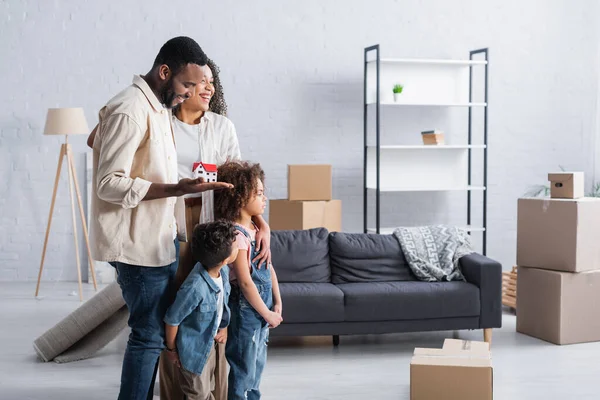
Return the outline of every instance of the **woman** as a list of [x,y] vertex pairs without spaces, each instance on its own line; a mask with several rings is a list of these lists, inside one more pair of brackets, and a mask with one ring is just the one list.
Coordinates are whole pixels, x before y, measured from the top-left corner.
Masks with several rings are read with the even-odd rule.
[[[241,160],[241,155],[238,140],[234,125],[226,116],[227,109],[219,76],[219,69],[211,59],[204,68],[204,76],[201,82],[196,86],[194,95],[175,109],[172,118],[172,123],[177,153],[179,178],[193,178],[192,165],[198,162],[220,165],[229,160]],[[180,234],[185,231],[184,238],[192,236],[190,230],[198,223],[214,221],[213,192],[207,192],[198,197],[189,197],[177,200],[176,213]],[[226,329],[219,329],[216,340],[215,390],[213,394],[216,400],[227,398],[227,365],[224,352],[225,348]],[[160,366],[160,377],[161,399],[180,400],[184,394],[180,391],[173,365],[170,365],[167,357],[161,355]],[[256,239],[261,252],[256,258],[270,263],[270,230],[263,218],[259,217],[255,221],[261,232]],[[180,262],[176,280],[179,285],[194,267],[184,243],[180,248]]]
[[[227,107],[224,99],[223,90],[219,77],[219,69],[211,59],[204,68],[204,78],[196,87],[195,94],[175,109],[172,118],[172,122],[177,152],[179,178],[193,178],[192,164],[198,162],[220,165],[229,160],[241,160],[238,138],[233,123],[226,117]],[[270,229],[262,217],[255,221],[260,228],[267,230],[256,239],[261,251],[258,258],[265,261],[270,261]],[[214,220],[213,205],[213,192],[206,192],[201,195],[202,208],[199,221],[192,223],[204,223]],[[197,201],[188,199],[186,204],[197,204]],[[177,212],[182,212],[181,206]]]

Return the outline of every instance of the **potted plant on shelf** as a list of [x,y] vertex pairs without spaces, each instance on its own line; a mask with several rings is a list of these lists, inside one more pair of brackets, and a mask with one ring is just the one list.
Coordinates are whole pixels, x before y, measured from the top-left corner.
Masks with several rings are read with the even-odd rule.
[[398,102],[399,96],[402,92],[403,90],[403,85],[401,84],[395,84],[393,88],[394,101],[397,102]]

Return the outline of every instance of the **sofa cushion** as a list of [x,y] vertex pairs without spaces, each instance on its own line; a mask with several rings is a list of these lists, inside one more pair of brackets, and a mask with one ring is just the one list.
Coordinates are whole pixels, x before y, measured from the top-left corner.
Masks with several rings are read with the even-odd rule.
[[406,261],[398,241],[393,235],[357,234],[340,233],[330,233],[329,247],[332,276],[332,283],[369,282],[408,281],[416,280]]
[[278,282],[317,282],[321,283],[330,282],[330,273],[328,231],[324,228],[317,228],[306,230],[290,230],[272,231],[271,240],[271,246],[272,262],[277,272]]
[[328,283],[280,283],[280,289],[283,305],[283,317],[284,323],[304,323],[327,322],[341,322],[344,318],[344,297],[342,291],[338,289],[335,285]]
[[345,321],[384,321],[459,317],[479,316],[480,312],[480,297],[479,290],[475,285],[461,281],[445,282],[428,282],[414,281],[412,282],[382,282],[341,284],[336,286],[344,293],[345,309]]

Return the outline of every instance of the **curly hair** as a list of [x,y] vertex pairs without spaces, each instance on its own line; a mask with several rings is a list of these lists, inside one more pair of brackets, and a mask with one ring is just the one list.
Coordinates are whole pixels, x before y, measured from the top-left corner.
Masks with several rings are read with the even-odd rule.
[[210,57],[207,61],[207,66],[211,69],[213,76],[213,84],[215,92],[214,93],[209,104],[209,111],[210,111],[223,116],[227,116],[227,105],[224,98],[223,88],[222,83],[220,77],[220,69]]
[[241,210],[248,204],[251,199],[257,192],[258,180],[264,183],[264,172],[260,165],[243,161],[229,161],[218,167],[218,181],[234,184],[234,188],[229,190],[220,190],[214,192],[214,210],[215,218],[220,218],[231,221],[237,221],[241,216]]
[[194,260],[201,263],[204,267],[208,269],[216,267],[231,255],[233,248],[233,244],[236,239],[236,230],[234,224],[229,221],[220,220],[214,222],[199,224],[194,228],[191,243],[191,249]]

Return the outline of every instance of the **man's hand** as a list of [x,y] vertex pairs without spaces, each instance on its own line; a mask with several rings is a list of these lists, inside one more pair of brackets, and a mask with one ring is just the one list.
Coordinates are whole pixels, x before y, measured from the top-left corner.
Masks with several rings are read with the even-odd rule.
[[179,195],[191,194],[204,192],[212,190],[216,190],[229,189],[233,188],[233,184],[222,182],[205,182],[203,178],[193,179],[185,178],[180,180],[176,186],[176,189]]
[[273,312],[278,313],[276,314],[282,315],[282,304],[280,303],[275,303],[273,307]]
[[143,200],[147,201],[171,197],[177,197],[189,194],[201,193],[212,190],[232,189],[234,185],[223,182],[205,182],[203,178],[191,179],[185,178],[182,179],[176,184],[152,183],[149,188]]
[[264,262],[267,269],[271,267],[271,256],[270,245],[271,233],[270,229],[266,223],[265,226],[261,228],[259,226],[259,230],[256,235],[256,241],[258,254],[252,261],[254,262],[258,260],[259,261],[258,265],[259,269]]
[[215,337],[215,341],[222,344],[226,343],[227,339],[227,328],[221,328],[223,329],[219,329],[216,336]]
[[167,349],[164,353],[167,354],[167,357],[170,362],[174,364],[179,368],[181,368],[181,365],[179,357],[177,351],[175,350],[172,351]]
[[269,326],[269,328],[275,328],[280,325],[280,324],[283,320],[280,314],[277,313],[272,311],[269,311],[269,313],[265,319],[267,322]]

